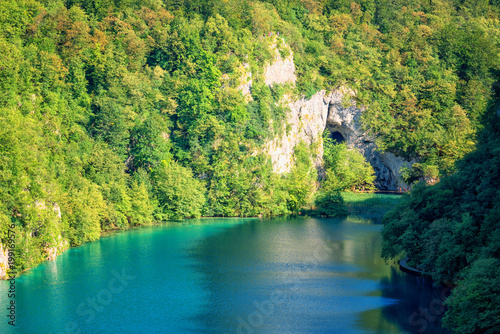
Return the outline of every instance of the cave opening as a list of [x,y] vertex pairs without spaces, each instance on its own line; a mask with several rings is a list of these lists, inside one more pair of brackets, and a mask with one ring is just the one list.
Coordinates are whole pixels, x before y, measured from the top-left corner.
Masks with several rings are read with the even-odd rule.
[[332,131],[334,132],[331,132],[329,137],[333,140],[338,144],[345,142],[345,139],[341,133],[337,131]]

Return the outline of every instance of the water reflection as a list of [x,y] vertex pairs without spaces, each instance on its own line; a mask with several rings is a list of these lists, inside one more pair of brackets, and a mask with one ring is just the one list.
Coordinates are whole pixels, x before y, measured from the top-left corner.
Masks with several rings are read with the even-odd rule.
[[[439,326],[441,306],[439,302],[442,289],[433,289],[430,282],[402,273],[396,267],[386,264],[380,257],[382,226],[360,216],[343,219],[279,219],[271,220],[203,219],[186,225],[174,224],[157,227],[148,227],[112,234],[93,243],[69,250],[52,262],[47,262],[19,277],[17,302],[19,307],[17,333],[63,333],[68,324],[76,323],[83,333],[290,333],[397,333],[406,332],[443,333]],[[114,271],[123,269],[133,277],[120,292],[112,295],[112,301],[96,313],[92,321],[77,311],[79,306],[107,291]],[[0,333],[13,333],[4,323],[0,323]],[[0,281],[0,294],[5,295],[7,285]]]
[[383,297],[397,299],[399,303],[382,308],[382,314],[389,320],[396,323],[403,329],[409,332],[416,333],[449,333],[441,327],[441,319],[445,311],[444,300],[450,293],[450,289],[443,285],[433,286],[433,281],[427,278],[418,277],[408,274],[402,272],[393,267],[390,276],[381,280],[381,292]]
[[[202,273],[205,289],[209,292],[206,304],[195,320],[209,333],[340,333],[344,332],[385,333],[416,332],[424,328],[420,315],[433,299],[432,285],[402,273],[384,262],[379,256],[381,246],[380,227],[371,221],[357,217],[355,219],[337,220],[298,219],[259,221],[241,225],[205,239],[189,251],[197,260],[196,270]],[[424,330],[430,333],[442,333],[438,317],[434,316],[435,323],[429,323]],[[411,316],[416,311],[418,316]]]

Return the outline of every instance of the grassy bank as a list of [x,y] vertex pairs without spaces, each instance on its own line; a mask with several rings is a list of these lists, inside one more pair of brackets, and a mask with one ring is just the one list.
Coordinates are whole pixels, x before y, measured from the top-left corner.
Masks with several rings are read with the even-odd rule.
[[364,193],[342,192],[341,195],[345,202],[349,214],[351,215],[360,214],[372,216],[372,219],[381,220],[384,214],[398,204],[402,197],[402,195],[381,194],[373,193]]

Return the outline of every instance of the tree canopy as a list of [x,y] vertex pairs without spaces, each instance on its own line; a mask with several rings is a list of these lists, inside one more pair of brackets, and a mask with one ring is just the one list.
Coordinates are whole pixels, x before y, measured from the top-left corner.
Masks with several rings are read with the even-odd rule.
[[444,320],[445,325],[457,333],[494,333],[500,331],[500,303],[498,289],[498,281],[500,221],[500,176],[499,172],[500,160],[500,121],[494,112],[488,119],[487,124],[481,134],[477,150],[458,163],[458,173],[444,177],[437,185],[430,186],[420,183],[400,205],[384,217],[383,240],[383,255],[386,259],[407,256],[411,264],[433,274],[437,282],[444,281],[456,285],[446,303],[448,307]]
[[[318,183],[311,157],[314,148],[302,143],[296,147],[291,172],[280,175],[273,172],[270,158],[261,150],[265,143],[286,131],[286,110],[280,102],[285,93],[294,98],[309,97],[322,89],[332,90],[345,85],[356,91],[357,104],[366,107],[362,119],[363,128],[376,139],[379,149],[417,160],[415,168],[407,172],[409,181],[455,173],[455,162],[473,151],[489,108],[498,95],[500,24],[498,2],[447,0],[430,1],[228,0],[165,1],[155,0],[18,0],[0,2],[0,241],[5,242],[9,223],[14,224],[19,244],[16,257],[19,269],[30,268],[46,258],[48,251],[97,239],[103,230],[149,223],[156,220],[204,216],[248,216],[289,214],[311,205]],[[327,178],[322,188],[370,187],[373,172],[355,151],[341,145],[326,152]],[[437,223],[429,218],[448,207],[431,204],[425,211],[406,210],[393,220],[409,223],[416,219],[448,233],[451,245],[460,226],[471,226],[469,233],[476,233],[483,202],[472,202],[459,213],[444,216]],[[266,85],[263,79],[264,68],[273,58],[270,45],[275,44],[283,57],[292,51],[297,70],[296,86]],[[477,193],[469,192],[470,198],[497,198],[492,188],[476,178]],[[252,71],[251,99],[246,99],[238,89],[244,73]],[[443,257],[440,261],[458,269],[470,260],[458,249],[450,262]],[[425,228],[414,225],[401,240],[426,237]],[[322,205],[340,204],[336,192],[326,192],[318,203]],[[459,176],[451,176],[439,185],[449,200],[456,197],[444,186]],[[475,278],[487,259],[466,272]],[[408,249],[416,261],[424,261],[419,249]],[[263,37],[271,32],[279,32],[280,39]],[[385,254],[394,255],[398,248]]]

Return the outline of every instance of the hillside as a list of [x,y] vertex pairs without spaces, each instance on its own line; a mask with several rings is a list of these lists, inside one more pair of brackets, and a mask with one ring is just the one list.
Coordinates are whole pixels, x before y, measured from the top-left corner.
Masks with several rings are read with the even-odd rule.
[[446,282],[456,285],[446,302],[448,309],[445,319],[445,324],[456,333],[497,333],[500,329],[499,275],[500,235],[500,176],[499,172],[500,160],[500,122],[497,115],[492,114],[481,136],[477,149],[458,164],[459,171],[452,175],[445,177],[437,184],[433,186],[418,185],[402,204],[384,217],[384,238],[383,255],[386,259],[407,256],[411,264],[433,274],[433,278],[438,282]]
[[[488,108],[498,95],[499,45],[499,5],[495,2],[429,1],[318,1],[310,0],[270,1],[136,1],[90,0],[48,1],[22,0],[0,2],[0,261],[0,276],[5,276],[6,246],[10,233],[16,236],[15,262],[20,271],[60,254],[67,247],[98,239],[102,231],[150,223],[154,221],[205,216],[273,216],[296,212],[313,204],[316,190],[328,191],[351,187],[367,188],[374,182],[368,165],[353,151],[336,151],[335,159],[322,159],[324,130],[340,133],[349,144],[371,142],[364,155],[402,159],[394,170],[411,161],[403,171],[404,185],[417,180],[435,181],[456,171],[455,162],[473,150]],[[316,101],[333,106],[347,118],[329,118],[308,137],[299,134],[314,122],[292,123],[293,115],[318,113],[307,104]],[[348,157],[363,177],[336,169],[341,157]],[[279,168],[283,138],[297,133],[293,144],[287,147],[288,160]],[[385,175],[392,188],[400,186],[397,175],[377,171],[377,176]],[[356,127],[334,127],[356,114]],[[290,70],[292,74],[282,77],[273,65]],[[349,139],[345,128],[357,134]]]

